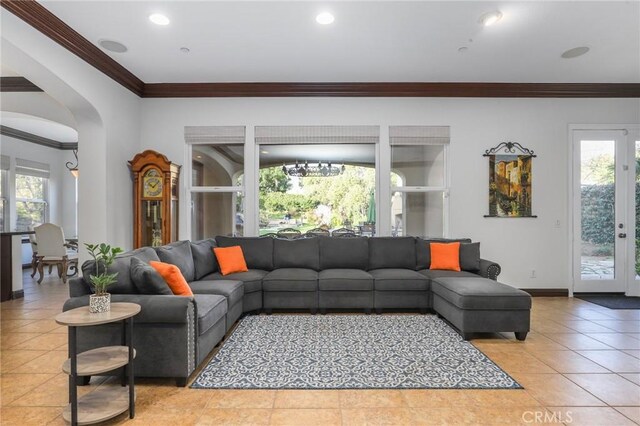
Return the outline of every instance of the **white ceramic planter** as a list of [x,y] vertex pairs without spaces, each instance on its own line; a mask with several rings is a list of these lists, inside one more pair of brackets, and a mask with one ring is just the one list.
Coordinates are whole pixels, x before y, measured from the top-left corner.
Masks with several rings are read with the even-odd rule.
[[99,295],[94,294],[90,295],[89,306],[89,311],[92,313],[102,313],[110,311],[110,293]]

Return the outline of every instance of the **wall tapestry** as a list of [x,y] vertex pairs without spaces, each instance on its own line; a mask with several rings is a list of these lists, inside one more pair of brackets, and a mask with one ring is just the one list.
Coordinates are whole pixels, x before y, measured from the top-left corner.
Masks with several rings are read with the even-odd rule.
[[484,217],[538,217],[532,214],[532,159],[536,157],[534,151],[523,147],[518,142],[503,142],[495,147],[485,151],[484,157],[489,157],[489,214]]

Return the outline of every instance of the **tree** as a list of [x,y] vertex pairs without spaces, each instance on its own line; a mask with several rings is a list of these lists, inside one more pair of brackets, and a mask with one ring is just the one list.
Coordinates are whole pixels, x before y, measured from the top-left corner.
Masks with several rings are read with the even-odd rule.
[[279,167],[270,167],[268,168],[260,169],[259,182],[259,190],[260,194],[272,192],[277,192],[284,193],[291,189],[291,184],[290,177],[283,172]]

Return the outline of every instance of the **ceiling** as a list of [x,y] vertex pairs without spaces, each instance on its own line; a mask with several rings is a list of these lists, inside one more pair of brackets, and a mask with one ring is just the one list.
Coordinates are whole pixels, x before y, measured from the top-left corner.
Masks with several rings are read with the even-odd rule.
[[[105,52],[146,83],[228,82],[455,82],[640,83],[640,1],[591,2],[484,2],[480,1],[374,2],[357,1],[321,3],[306,1],[287,2],[149,1],[39,1],[43,5],[95,45],[101,39],[111,39],[125,44],[129,50],[125,53]],[[478,21],[482,13],[501,10],[504,19],[490,27],[483,27]],[[560,56],[564,50],[587,45],[591,52],[577,58],[563,60]],[[327,27],[316,24],[315,16],[326,9],[335,15],[335,22]],[[147,18],[158,11],[172,19],[168,26],[155,26]],[[190,54],[181,53],[180,47],[190,48]],[[462,47],[468,48],[464,54],[457,50]]]
[[0,124],[7,127],[41,137],[62,143],[78,143],[78,134],[76,130],[70,127],[60,123],[31,115],[12,112],[2,111],[0,114]]

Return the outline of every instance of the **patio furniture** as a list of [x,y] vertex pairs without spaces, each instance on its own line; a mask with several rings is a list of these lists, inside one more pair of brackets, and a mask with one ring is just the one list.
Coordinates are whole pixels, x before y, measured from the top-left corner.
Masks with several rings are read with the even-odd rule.
[[283,229],[278,231],[277,234],[278,238],[295,239],[301,237],[302,234],[300,230],[292,228],[285,228]]
[[308,230],[305,234],[305,236],[330,236],[330,234],[329,230],[322,228],[314,228],[310,230]]
[[356,232],[352,229],[346,228],[338,228],[331,232],[331,236],[336,237],[343,237],[345,236],[349,237],[356,236]]

